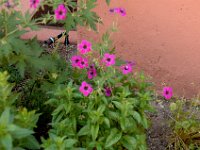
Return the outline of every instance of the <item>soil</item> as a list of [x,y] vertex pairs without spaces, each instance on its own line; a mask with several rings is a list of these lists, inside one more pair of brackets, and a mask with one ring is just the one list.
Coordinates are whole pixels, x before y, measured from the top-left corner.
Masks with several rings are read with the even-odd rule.
[[169,102],[165,100],[158,100],[150,102],[155,109],[155,112],[153,113],[148,113],[149,118],[151,121],[151,125],[147,132],[147,137],[148,149],[151,150],[164,150],[167,148],[168,144],[167,139],[169,138],[166,138],[170,135],[171,131],[169,125],[169,121],[168,123],[170,113],[169,108]]

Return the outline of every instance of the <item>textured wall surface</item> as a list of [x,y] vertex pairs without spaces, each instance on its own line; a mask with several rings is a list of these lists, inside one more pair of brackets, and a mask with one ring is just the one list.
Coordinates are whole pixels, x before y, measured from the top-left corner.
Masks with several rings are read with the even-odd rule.
[[[163,83],[173,87],[175,94],[179,96],[193,97],[200,92],[200,0],[112,0],[111,4],[108,8],[103,0],[99,0],[99,5],[95,11],[102,17],[104,24],[103,26],[99,26],[99,31],[103,32],[111,25],[113,20],[116,20],[116,17],[108,12],[109,8],[116,7],[124,7],[127,12],[127,17],[118,17],[119,32],[114,34],[113,39],[117,47],[117,54],[125,59],[131,60],[135,60],[139,69],[144,70],[147,74],[152,76],[155,83],[156,83],[159,94],[161,92],[161,88]],[[98,40],[99,36],[93,32],[80,28],[78,35],[78,40],[85,39],[93,39]]]

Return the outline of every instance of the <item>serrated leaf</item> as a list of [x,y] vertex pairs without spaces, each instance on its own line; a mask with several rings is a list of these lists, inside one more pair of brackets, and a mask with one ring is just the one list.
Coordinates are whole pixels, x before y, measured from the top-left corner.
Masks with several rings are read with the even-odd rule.
[[122,109],[122,103],[121,103],[117,101],[112,101],[112,104],[113,102],[115,106],[120,110]]
[[139,123],[141,123],[141,117],[139,113],[135,111],[133,113],[133,118]]
[[98,111],[101,115],[103,113],[106,107],[104,106],[106,105],[100,105],[97,110],[97,113]]
[[142,121],[143,122],[141,122],[144,128],[147,129],[148,127],[148,121],[146,117],[144,116],[143,115]]
[[109,118],[112,118],[110,119],[114,120],[118,121],[120,116],[121,115],[117,112],[111,111],[108,112]]
[[115,144],[121,139],[122,133],[120,132],[119,134],[117,129],[112,129],[114,130],[111,130],[110,134],[107,138],[106,140],[105,147],[106,148],[110,147]]

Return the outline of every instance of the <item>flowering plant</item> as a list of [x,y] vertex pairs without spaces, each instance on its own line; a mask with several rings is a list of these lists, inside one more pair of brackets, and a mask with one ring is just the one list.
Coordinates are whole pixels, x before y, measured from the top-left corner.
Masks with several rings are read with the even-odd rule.
[[[32,30],[37,29],[37,23],[58,22],[63,24],[67,32],[78,25],[87,26],[95,30],[99,17],[92,10],[96,5],[96,0],[80,0],[78,4],[71,0],[60,0],[56,1],[48,0],[43,1],[37,0],[30,0],[30,6],[33,10],[46,5],[52,6],[54,10],[53,14],[49,13],[41,18],[34,20],[28,12],[24,15],[19,11],[13,9],[12,4],[7,1],[5,7],[1,8],[0,23],[0,70],[3,71],[7,70],[11,75],[8,81],[16,83],[14,87],[9,89],[11,97],[18,93],[18,97],[15,102],[8,105],[20,108],[25,106],[28,110],[24,109],[17,115],[15,121],[13,118],[15,111],[9,117],[10,110],[6,106],[0,107],[1,118],[7,120],[6,124],[11,124],[11,128],[14,123],[17,130],[19,125],[21,127],[19,131],[23,131],[21,137],[16,136],[13,127],[11,132],[6,132],[6,136],[0,134],[0,148],[8,150],[13,148],[5,146],[12,144],[18,146],[18,137],[19,139],[19,144],[23,143],[19,148],[39,149],[38,143],[33,136],[33,130],[36,132],[35,137],[41,142],[44,149],[62,149],[72,149],[76,148],[91,149],[146,149],[145,130],[148,126],[148,122],[144,111],[151,109],[149,102],[152,94],[151,89],[151,83],[147,82],[145,76],[141,74],[134,73],[134,63],[121,61],[116,55],[110,40],[110,31],[103,35],[101,43],[90,42],[89,38],[77,44],[79,53],[74,56],[67,63],[55,50],[50,54],[44,53],[43,49],[38,43],[36,38],[28,40],[21,40],[20,36],[25,33],[27,28]],[[115,12],[125,16],[126,14],[125,10],[117,8]],[[78,9],[76,12],[71,12],[70,8]],[[37,115],[34,111],[28,112],[33,109],[37,110]],[[0,4],[4,4],[5,1],[0,0]],[[30,147],[30,140],[34,146]],[[8,94],[5,91],[0,94]],[[111,1],[106,0],[107,4]],[[38,113],[41,113],[40,118]],[[36,128],[36,121],[38,126]],[[24,138],[29,140],[28,142]]]
[[[50,92],[50,95],[54,97],[47,101],[47,104],[54,108],[52,115],[52,129],[49,131],[50,139],[43,139],[43,147],[47,149],[54,147],[58,147],[56,140],[61,141],[63,149],[72,148],[107,149],[146,149],[145,130],[148,126],[147,118],[144,111],[151,108],[149,103],[152,95],[150,87],[151,83],[148,83],[143,75],[134,73],[133,68],[134,68],[133,63],[123,61],[116,57],[114,49],[112,49],[111,41],[109,39],[110,33],[108,32],[102,36],[104,37],[102,43],[91,43],[88,41],[84,40],[80,43],[78,48],[79,52],[76,56],[73,56],[68,64],[71,68],[67,71],[72,73],[68,76],[71,81],[67,84],[58,86],[55,91]],[[110,43],[105,47],[104,43]],[[91,49],[88,52],[87,49]]]

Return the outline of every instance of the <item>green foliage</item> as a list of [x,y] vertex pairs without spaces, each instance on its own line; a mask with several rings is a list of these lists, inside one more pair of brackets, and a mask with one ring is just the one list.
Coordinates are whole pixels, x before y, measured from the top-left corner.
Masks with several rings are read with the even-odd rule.
[[25,108],[21,109],[23,110],[17,109],[12,105],[15,101],[17,99],[17,95],[13,93],[11,95],[11,91],[12,87],[7,81],[9,77],[6,72],[0,72],[0,100],[1,104],[0,111],[0,149],[4,150],[10,150],[23,148],[34,149],[39,149],[40,147],[39,143],[37,141],[32,134],[34,133],[32,128],[36,127],[36,123],[39,117],[40,116],[33,111],[29,113]]
[[[97,27],[96,26],[97,23],[101,23],[99,16],[96,13],[93,9],[97,6],[97,0],[86,0],[88,1],[83,0],[79,0],[77,4],[76,2],[71,0],[67,0],[63,1],[64,0],[54,1],[50,0],[46,0],[42,2],[41,1],[41,5],[44,9],[45,4],[46,5],[53,7],[53,11],[54,10],[57,8],[58,4],[65,4],[63,5],[67,6],[68,14],[67,12],[67,17],[66,21],[60,21],[60,23],[63,23],[66,31],[68,32],[69,31],[77,27],[77,26],[81,26],[88,27],[96,31]],[[45,23],[43,24],[50,23],[57,23],[56,19],[55,18],[53,13],[52,15],[49,11],[49,13],[43,16],[41,17],[43,18],[38,18],[35,20],[39,23]],[[106,2],[109,6],[110,1],[111,0],[106,0]],[[71,11],[73,10],[79,10],[77,11]]]
[[[39,141],[43,149],[52,150],[56,149],[60,150],[67,149],[95,149],[99,150],[104,149],[139,149],[141,150],[146,149],[146,140],[145,131],[148,127],[148,121],[144,112],[151,109],[149,102],[152,96],[151,87],[151,83],[147,82],[148,79],[142,74],[133,74],[123,75],[118,67],[125,63],[120,58],[116,58],[116,66],[112,67],[108,67],[102,66],[101,60],[105,53],[115,53],[115,47],[113,47],[110,38],[111,33],[110,31],[104,34],[100,43],[93,43],[93,53],[89,53],[87,56],[90,64],[94,64],[98,75],[95,79],[91,80],[87,79],[87,69],[78,70],[71,67],[71,62],[68,62],[59,55],[56,48],[50,53],[46,53],[35,38],[27,40],[21,40],[19,37],[28,31],[25,29],[36,30],[38,23],[57,22],[54,15],[50,13],[33,21],[29,12],[23,14],[15,9],[11,8],[8,9],[2,8],[0,18],[0,71],[9,71],[10,77],[5,72],[0,74],[0,149],[4,150],[17,149],[40,149]],[[66,19],[58,22],[63,24],[67,32],[79,25],[96,30],[96,24],[101,22],[99,17],[93,10],[97,4],[97,0],[81,0],[77,3],[71,0],[59,0],[55,1],[49,0],[41,1],[40,6],[50,5],[55,10],[59,4],[65,4],[68,11]],[[80,84],[85,80],[93,86],[93,92],[88,97],[84,97],[79,90]],[[104,92],[105,86],[112,88],[111,97],[106,96]],[[77,11],[71,13],[71,9],[77,9]],[[117,30],[112,27],[111,32]],[[108,5],[110,0],[105,0]],[[33,136],[34,130],[37,131]]]
[[[54,108],[52,115],[52,128],[49,132],[50,138],[44,141],[43,147],[47,149],[53,149],[57,144],[57,140],[61,141],[61,145],[65,147],[68,140],[73,140],[74,142],[71,146],[71,148],[104,149],[146,149],[146,144],[145,131],[148,127],[148,122],[144,111],[151,110],[150,101],[152,96],[151,85],[143,74],[137,74],[133,75],[132,73],[127,75],[122,74],[120,70],[115,67],[106,67],[101,65],[99,58],[93,57],[92,52],[87,55],[91,64],[95,61],[95,66],[99,75],[92,80],[87,79],[87,72],[83,69],[70,68],[71,73],[68,77],[72,80],[68,84],[60,85],[54,90],[49,93],[53,94],[53,98],[50,99],[45,103]],[[101,43],[93,44],[96,51],[93,51],[96,55],[102,52],[102,55],[107,52],[113,49],[111,43],[109,43],[109,32],[103,35],[103,42],[110,44]],[[91,84],[93,88],[93,91],[87,98],[80,93],[79,88],[82,81],[85,81]],[[112,88],[112,96],[108,97],[104,94],[104,89],[106,85]],[[119,60],[122,64],[124,62]]]
[[168,148],[171,149],[179,150],[180,149],[188,150],[189,149],[194,150],[199,148],[200,146],[200,115],[199,117],[200,111],[200,105],[198,97],[197,99],[191,100],[190,101],[184,100],[179,100],[170,104],[170,108],[172,113],[170,124],[173,133],[169,138],[169,144]]

